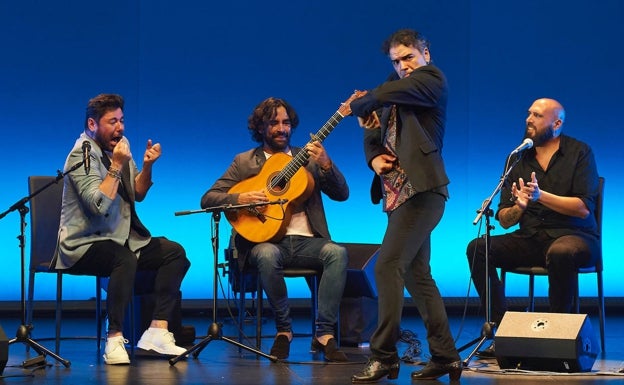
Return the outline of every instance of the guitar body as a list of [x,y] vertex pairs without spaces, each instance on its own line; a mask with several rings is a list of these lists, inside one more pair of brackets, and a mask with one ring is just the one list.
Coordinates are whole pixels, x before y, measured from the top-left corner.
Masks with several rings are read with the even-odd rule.
[[229,222],[239,235],[254,243],[277,241],[283,237],[291,217],[292,207],[307,199],[314,189],[314,180],[312,176],[304,167],[300,167],[288,181],[283,186],[279,185],[272,187],[275,183],[275,179],[278,175],[293,158],[285,153],[275,153],[264,164],[259,174],[238,183],[231,188],[227,193],[241,193],[260,190],[264,191],[270,201],[275,201],[281,199],[289,200],[282,205],[274,204],[256,208],[261,214],[261,219],[254,211],[247,209],[242,209],[235,211],[226,211],[225,215]]

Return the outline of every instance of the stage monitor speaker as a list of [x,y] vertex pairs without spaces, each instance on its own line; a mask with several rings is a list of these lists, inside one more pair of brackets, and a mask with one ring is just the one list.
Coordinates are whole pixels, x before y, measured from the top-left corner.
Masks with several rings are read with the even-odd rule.
[[374,267],[380,246],[379,244],[357,243],[339,243],[346,248],[348,252],[349,260],[347,271],[347,276],[345,288],[343,293],[343,297],[351,298],[364,297],[376,298],[377,296],[374,274]]
[[1,376],[3,372],[8,360],[8,339],[4,331],[0,325],[0,374]]
[[501,369],[516,369],[540,371],[565,372],[586,372],[591,370],[599,352],[599,345],[593,332],[589,318],[586,314],[541,313],[529,312],[513,312],[507,311],[504,316],[495,334],[495,355]]
[[340,344],[346,346],[358,346],[368,343],[377,325],[377,294],[374,273],[374,267],[380,246],[379,244],[359,243],[341,243],[347,250],[349,257],[346,282],[340,307]]

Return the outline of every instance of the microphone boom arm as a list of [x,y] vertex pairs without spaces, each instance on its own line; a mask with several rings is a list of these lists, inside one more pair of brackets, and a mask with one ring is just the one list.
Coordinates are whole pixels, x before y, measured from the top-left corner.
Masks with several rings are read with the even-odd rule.
[[245,204],[240,204],[236,205],[228,204],[210,207],[204,209],[181,211],[175,212],[174,215],[177,216],[193,214],[200,213],[204,213],[219,212],[235,210],[244,209],[255,208],[260,206],[273,205],[277,204],[281,205],[287,203],[289,199],[278,199],[278,200],[266,202],[261,202]]

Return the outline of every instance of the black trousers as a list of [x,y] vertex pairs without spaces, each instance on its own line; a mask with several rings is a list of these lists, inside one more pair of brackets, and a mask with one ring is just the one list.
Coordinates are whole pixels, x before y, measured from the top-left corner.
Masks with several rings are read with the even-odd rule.
[[[491,321],[499,325],[507,308],[504,290],[496,268],[503,268],[510,269],[518,267],[540,266],[548,268],[549,292],[549,299],[550,311],[556,313],[570,313],[572,309],[574,296],[577,290],[578,283],[576,270],[580,267],[586,267],[595,265],[600,246],[598,238],[588,235],[570,235],[554,238],[543,232],[539,232],[531,236],[523,236],[513,233],[490,237],[490,252],[488,256],[488,274],[490,279],[491,299]],[[467,248],[467,256],[474,285],[485,308],[485,291],[487,280],[485,269],[486,263],[485,242],[484,238],[478,238],[471,241]]]
[[126,308],[132,295],[137,271],[153,271],[155,274],[153,291],[156,296],[156,303],[152,319],[159,320],[169,320],[175,307],[176,300],[179,294],[181,283],[191,264],[182,246],[163,237],[153,237],[148,245],[141,249],[139,258],[129,249],[112,241],[103,241],[94,243],[77,263],[66,271],[70,274],[110,277],[107,294],[107,303],[109,326],[109,331],[123,331],[123,322]]
[[370,346],[373,356],[383,362],[395,362],[399,360],[396,345],[400,337],[400,326],[405,287],[413,298],[427,329],[427,338],[432,362],[447,363],[459,360],[459,355],[455,347],[443,301],[436,284],[431,275],[430,262],[431,250],[430,235],[441,219],[445,206],[445,197],[437,193],[425,192],[416,195],[390,213],[388,225],[374,269],[378,294],[378,326],[371,338]]

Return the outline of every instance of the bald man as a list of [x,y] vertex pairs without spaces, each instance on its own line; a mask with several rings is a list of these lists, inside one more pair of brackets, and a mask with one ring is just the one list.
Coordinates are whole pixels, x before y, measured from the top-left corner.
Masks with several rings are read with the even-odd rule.
[[[565,119],[565,110],[559,102],[553,99],[542,98],[533,102],[528,111],[524,137],[533,140],[533,147],[510,156],[505,162],[506,168],[519,157],[517,165],[512,169],[501,190],[500,201],[495,217],[504,229],[519,225],[517,231],[490,237],[489,267],[488,271],[491,287],[491,321],[498,326],[507,308],[504,291],[495,267],[510,269],[518,267],[539,266],[548,268],[550,313],[571,313],[577,284],[576,273],[577,267],[586,267],[594,265],[599,254],[599,237],[594,212],[599,187],[599,178],[592,149],[586,144],[562,133],[562,129]],[[471,241],[467,248],[467,256],[473,282],[483,304],[485,305],[485,288],[487,283],[485,243],[482,237]],[[477,354],[482,357],[494,357],[494,345]]]

